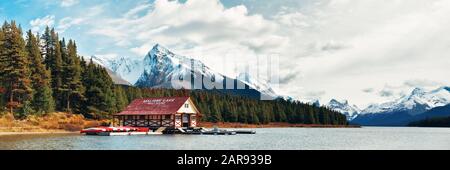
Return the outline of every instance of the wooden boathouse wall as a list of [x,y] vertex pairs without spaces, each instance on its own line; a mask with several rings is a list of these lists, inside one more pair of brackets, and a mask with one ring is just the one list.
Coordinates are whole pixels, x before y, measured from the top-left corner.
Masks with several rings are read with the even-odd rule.
[[198,122],[198,118],[200,113],[195,105],[192,100],[188,97],[168,97],[164,98],[154,98],[138,99],[134,101],[123,111],[113,116],[114,118],[120,126],[147,127],[154,129],[161,127],[174,128],[185,128],[196,127]]

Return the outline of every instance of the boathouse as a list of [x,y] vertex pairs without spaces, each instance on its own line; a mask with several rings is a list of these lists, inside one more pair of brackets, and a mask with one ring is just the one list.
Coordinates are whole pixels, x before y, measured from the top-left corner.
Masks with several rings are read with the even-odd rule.
[[160,127],[177,129],[178,128],[189,128],[196,127],[198,122],[198,118],[200,115],[200,113],[193,102],[189,97],[162,97],[160,98],[149,98],[139,99],[135,100],[121,112],[114,115],[114,119],[118,120],[119,126],[147,127],[154,129],[160,128]]

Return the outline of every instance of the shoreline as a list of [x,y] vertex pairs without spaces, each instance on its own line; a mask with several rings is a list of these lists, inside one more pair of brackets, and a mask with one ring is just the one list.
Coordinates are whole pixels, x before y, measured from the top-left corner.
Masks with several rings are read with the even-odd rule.
[[[233,123],[225,122],[215,123],[209,122],[200,122],[197,127],[199,127],[212,128],[216,126],[219,128],[361,128],[361,126],[353,125],[331,125],[309,124],[300,124],[280,123],[258,124]],[[79,134],[79,131],[69,131],[57,129],[39,129],[45,131],[33,131],[35,130],[27,131],[22,129],[21,131],[0,131],[0,136],[17,135],[34,135],[57,134]]]
[[278,122],[275,122],[267,124],[253,124],[237,123],[221,122],[217,123],[207,122],[200,122],[198,126],[201,127],[211,128],[215,126],[219,128],[361,128],[361,126],[357,125],[331,125],[311,124],[294,124]]
[[48,132],[0,132],[0,137],[3,136],[22,135],[39,135],[56,134],[79,134],[79,132],[63,131],[50,131]]

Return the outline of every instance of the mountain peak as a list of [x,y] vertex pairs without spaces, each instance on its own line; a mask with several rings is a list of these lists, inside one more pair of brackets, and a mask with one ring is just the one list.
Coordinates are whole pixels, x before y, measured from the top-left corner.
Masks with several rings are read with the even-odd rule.
[[414,95],[425,94],[425,90],[421,88],[415,88],[411,93],[411,95]]
[[405,96],[391,101],[379,104],[372,105],[368,107],[361,113],[361,117],[358,117],[353,123],[365,125],[405,125],[409,121],[413,120],[412,118],[426,114],[428,110],[438,107],[446,106],[450,104],[450,87],[444,86],[431,91],[425,90],[421,88],[415,88],[409,96]]
[[385,113],[406,112],[411,115],[415,115],[423,113],[425,111],[433,108],[450,104],[450,94],[449,87],[444,86],[437,89],[431,91],[427,91],[421,88],[415,88],[411,93],[411,94],[391,101],[371,106],[367,108],[363,111],[363,114],[371,113]]
[[[177,83],[179,86],[192,88],[188,82],[173,82],[170,80],[183,78],[188,76],[192,76],[194,80],[193,81],[209,79],[220,82],[229,77],[227,77],[218,72],[216,72],[205,65],[202,61],[186,56],[179,55],[172,52],[167,48],[158,43],[154,45],[143,59],[135,60],[131,60],[123,58],[114,58],[114,60],[107,62],[106,66],[119,75],[124,77],[133,84],[138,87],[157,88],[174,88],[173,83]],[[279,97],[268,84],[264,83],[267,81],[260,81],[253,78],[244,74],[241,76],[249,82],[236,79],[229,78],[238,83],[246,84],[246,88],[245,91],[237,91],[237,89],[224,89],[224,92],[241,95],[249,97],[261,98],[261,96]],[[203,85],[201,88],[206,90],[206,86]],[[253,89],[246,89],[249,87]]]
[[339,101],[335,99],[331,99],[329,103],[335,103],[339,104],[348,105],[348,101],[346,100]]
[[152,48],[150,52],[150,54],[162,54],[160,53],[166,54],[170,54],[173,52],[170,52],[167,48],[163,46],[158,43],[156,44],[152,47]]
[[349,103],[347,100],[339,101],[335,99],[331,99],[327,106],[329,108],[336,111],[346,115],[346,116],[348,120],[352,120],[357,117],[361,110],[356,106],[354,105],[349,105]]

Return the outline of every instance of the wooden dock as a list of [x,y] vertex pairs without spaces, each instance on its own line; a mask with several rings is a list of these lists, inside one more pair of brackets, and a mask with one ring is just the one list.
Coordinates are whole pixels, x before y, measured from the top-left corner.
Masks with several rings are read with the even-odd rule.
[[141,135],[161,135],[164,133],[158,132],[99,132],[101,133],[93,134],[88,134],[86,135],[90,135],[107,136],[124,136]]
[[171,128],[161,127],[155,130],[141,131],[107,131],[102,129],[98,130],[98,128],[93,130],[94,131],[85,132],[86,135],[108,136],[121,136],[142,135],[153,135],[172,134],[193,135],[226,135],[247,134],[256,134],[256,131],[250,130],[230,130],[215,128],[211,129],[201,128],[203,127],[189,128]]
[[248,130],[226,130],[215,128],[211,130],[204,128],[198,128],[194,129],[182,129],[180,130],[181,134],[192,135],[228,135],[245,134],[256,134],[256,131]]

